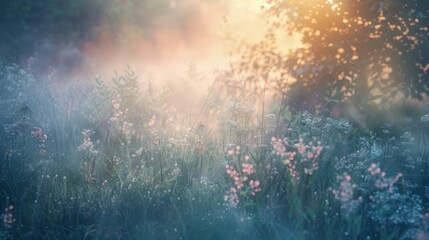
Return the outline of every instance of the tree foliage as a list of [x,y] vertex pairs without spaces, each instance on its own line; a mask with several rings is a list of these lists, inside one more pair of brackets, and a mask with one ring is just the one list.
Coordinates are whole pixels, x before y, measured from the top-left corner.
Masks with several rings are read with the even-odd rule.
[[[285,92],[284,75],[289,74],[297,80],[288,90],[291,107],[303,110],[315,109],[348,103],[360,104],[411,98],[421,100],[429,91],[429,53],[428,30],[429,3],[424,0],[400,0],[394,1],[362,0],[267,0],[268,6],[265,11],[270,20],[271,33],[264,44],[272,46],[274,32],[280,30],[289,34],[300,33],[302,46],[288,54],[283,54],[274,49],[245,52],[240,64],[245,64],[254,71],[257,67],[255,63],[267,57],[276,64],[281,77],[273,80],[278,89]],[[259,49],[254,44],[251,49]]]

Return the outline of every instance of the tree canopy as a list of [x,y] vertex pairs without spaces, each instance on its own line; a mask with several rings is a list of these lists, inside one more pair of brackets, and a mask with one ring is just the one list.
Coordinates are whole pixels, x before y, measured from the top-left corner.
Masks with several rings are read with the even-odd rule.
[[[267,0],[266,13],[270,19],[272,32],[280,30],[289,33],[300,33],[303,46],[284,55],[272,48],[254,46],[243,54],[248,56],[240,63],[247,62],[251,69],[255,67],[255,62],[268,57],[277,64],[282,76],[287,73],[297,80],[288,88],[290,107],[303,110],[326,107],[333,103],[339,105],[352,102],[360,104],[407,98],[422,99],[429,91],[429,44],[428,40],[429,14],[429,2],[425,0],[398,0],[392,1],[364,0]],[[264,45],[272,45],[274,33],[270,33]],[[282,91],[285,91],[285,84],[270,84],[276,86]],[[248,57],[257,51],[257,57]],[[274,81],[283,82],[283,77]]]

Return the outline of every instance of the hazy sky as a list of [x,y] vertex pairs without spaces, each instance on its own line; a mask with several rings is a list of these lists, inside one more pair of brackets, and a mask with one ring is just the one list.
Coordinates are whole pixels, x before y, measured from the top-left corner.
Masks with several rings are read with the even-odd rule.
[[[119,37],[114,39],[107,33],[101,31],[97,40],[86,43],[81,50],[87,57],[84,69],[77,70],[91,74],[99,74],[107,77],[111,75],[114,70],[120,70],[128,65],[140,75],[145,74],[151,74],[157,81],[174,80],[184,76],[191,63],[195,63],[198,69],[207,73],[212,69],[224,66],[228,63],[227,53],[231,48],[230,42],[226,41],[225,32],[231,32],[236,39],[242,39],[247,42],[255,42],[263,36],[265,23],[261,16],[260,6],[262,1],[256,0],[177,0],[169,2],[171,10],[167,13],[161,13],[149,23],[143,23],[150,26],[150,32],[136,30],[136,23],[123,22],[120,28]],[[295,38],[288,42],[288,47],[295,47],[299,41]],[[163,16],[174,13],[175,17]]]

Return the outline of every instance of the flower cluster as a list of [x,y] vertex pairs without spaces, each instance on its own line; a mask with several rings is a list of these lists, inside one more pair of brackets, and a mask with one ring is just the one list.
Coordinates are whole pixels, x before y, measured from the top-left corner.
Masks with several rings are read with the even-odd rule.
[[364,138],[358,138],[358,144],[359,148],[355,151],[344,156],[340,157],[335,157],[335,162],[334,160],[336,170],[342,172],[358,172],[365,171],[368,167],[373,161],[374,157],[372,144],[368,140]]
[[242,172],[247,175],[250,175],[256,172],[254,170],[253,168],[253,165],[249,163],[243,163],[242,166]]
[[127,121],[129,109],[127,107],[123,110],[121,110],[121,106],[122,101],[120,97],[121,96],[117,96],[117,99],[113,99],[111,103],[114,111],[113,115],[109,120],[116,128],[118,131],[126,136],[129,136],[134,133],[133,130],[133,124]]
[[93,154],[98,154],[98,150],[96,150],[94,146],[94,142],[91,139],[92,132],[88,129],[84,129],[86,130],[82,131],[83,138],[83,142],[82,144],[78,146],[78,151],[85,152]]
[[[320,154],[323,149],[323,148],[320,141],[317,141],[314,145],[313,141],[311,141],[307,144],[304,143],[304,139],[301,137],[299,140],[299,142],[293,145],[298,151],[301,156],[302,156],[301,161],[304,165],[304,173],[307,174],[312,175],[312,173],[318,169],[318,162],[316,161]],[[312,140],[316,141],[316,137]]]
[[227,195],[225,195],[224,200],[226,201],[230,201],[228,202],[232,205],[230,206],[236,207],[239,203],[240,201],[237,193],[237,189],[235,187],[231,187],[229,191],[229,194]]
[[386,173],[382,171],[378,165],[373,163],[368,169],[369,174],[372,176],[374,182],[374,186],[376,190],[370,197],[371,201],[370,208],[368,215],[373,221],[386,226],[405,225],[411,227],[404,236],[412,235],[414,239],[416,233],[414,232],[420,220],[422,209],[421,205],[422,201],[419,196],[415,195],[400,193],[394,185],[403,175],[402,173],[398,173],[395,177],[387,178]]
[[401,194],[397,192],[395,192],[392,194],[387,191],[377,191],[370,197],[372,201],[370,205],[370,210],[368,214],[371,219],[376,222],[382,225],[386,225],[390,226],[395,225],[403,225],[412,226],[416,227],[420,220],[422,208],[421,206],[422,200],[416,195]]
[[362,202],[362,197],[360,197],[356,199],[353,198],[353,189],[356,188],[356,185],[351,183],[351,176],[346,174],[342,175],[344,176],[337,176],[337,180],[341,182],[338,189],[333,189],[332,192],[334,194],[335,198],[341,202],[341,208],[345,211],[346,215],[348,215],[356,212]]
[[239,172],[235,170],[233,166],[227,164],[226,167],[226,171],[229,176],[234,180],[234,185],[236,186],[231,188],[235,188],[239,190],[244,187],[243,181],[244,183],[247,179],[247,177],[245,177],[241,178]]
[[257,180],[250,180],[249,183],[249,185],[251,189],[251,195],[255,196],[257,192],[260,192],[261,190],[260,186],[260,182]]
[[45,142],[47,139],[47,135],[43,133],[43,130],[41,128],[37,127],[35,127],[31,132],[32,137],[36,139],[40,142]]
[[225,110],[232,113],[236,114],[249,115],[253,114],[255,112],[255,108],[248,103],[247,102],[237,101],[231,101],[226,104]]
[[155,115],[153,115],[150,119],[147,124],[148,124],[149,127],[152,127],[156,125],[157,121],[157,119]]
[[[255,174],[254,165],[249,162],[250,157],[246,155],[243,159],[244,161],[240,166],[240,167],[237,171],[233,166],[228,164],[225,166],[227,173],[234,182],[234,186],[232,186],[225,196],[224,200],[229,202],[232,206],[236,207],[240,201],[239,194],[244,195],[248,194],[255,196],[257,192],[261,191],[260,185],[260,181],[258,180],[251,179],[251,175]],[[237,146],[232,154],[228,155],[232,155],[237,153],[235,152],[240,150],[239,146]]]
[[[232,157],[235,155],[239,155],[240,153],[240,148],[241,150],[240,146],[235,146],[234,148],[234,145],[230,145],[230,149],[228,151],[228,155]],[[248,156],[247,157],[248,159]]]
[[420,118],[421,122],[429,122],[429,115],[427,114],[426,114]]
[[31,132],[32,137],[38,141],[39,142],[38,147],[39,147],[39,151],[38,154],[43,157],[44,156],[46,155],[46,149],[45,143],[47,140],[47,135],[45,134],[44,133],[42,129],[38,127],[35,127]]
[[0,216],[3,221],[4,230],[5,229],[11,229],[13,227],[13,223],[16,221],[13,216],[13,207],[11,204],[10,206],[5,208],[4,213],[0,215]]
[[[296,143],[291,146],[286,139],[280,139],[272,137],[271,141],[274,149],[273,153],[277,154],[279,156],[283,159],[284,164],[288,167],[289,173],[293,178],[300,179],[300,173],[298,170],[299,167],[305,174],[312,175],[318,168],[318,164],[317,160],[321,153],[323,149],[321,142],[314,138],[308,144],[304,143],[304,139],[301,137],[298,143]],[[298,153],[300,157],[300,162],[296,158]],[[288,148],[294,150],[288,152]]]
[[375,177],[375,187],[382,190],[387,189],[389,189],[389,192],[392,193],[394,184],[399,181],[399,180],[403,175],[402,173],[398,173],[395,177],[391,178],[387,178],[385,172],[382,172],[380,168],[375,164],[374,163],[368,168],[368,172],[374,177]]
[[273,153],[277,154],[279,156],[283,159],[284,164],[288,167],[289,173],[293,178],[297,177],[298,179],[298,176],[296,168],[296,163],[294,160],[295,156],[297,153],[293,151],[287,151],[287,146],[289,146],[289,144],[287,140],[283,139],[278,139],[274,137],[273,136],[271,140],[274,149]]

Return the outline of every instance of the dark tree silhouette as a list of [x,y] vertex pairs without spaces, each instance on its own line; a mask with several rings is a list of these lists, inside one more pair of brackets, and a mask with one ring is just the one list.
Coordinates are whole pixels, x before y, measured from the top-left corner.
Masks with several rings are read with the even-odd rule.
[[254,73],[258,62],[267,57],[277,65],[282,77],[275,79],[272,85],[282,91],[285,91],[284,76],[286,72],[297,80],[288,88],[289,106],[297,110],[325,111],[325,113],[332,114],[332,108],[342,108],[353,104],[359,112],[369,111],[366,106],[406,99],[422,99],[429,91],[429,44],[428,40],[429,14],[429,2],[425,0],[392,0],[386,1],[369,0],[267,0],[266,13],[272,23],[265,45],[273,46],[273,32],[280,30],[301,35],[303,46],[283,56],[272,48],[253,46],[242,52],[245,56],[237,67],[242,69],[246,62]]
[[424,0],[412,0],[379,1],[373,0],[321,1],[270,0],[271,6],[267,13],[277,18],[278,27],[283,27],[290,32],[301,32],[304,46],[289,55],[288,60],[289,71],[298,80],[296,85],[300,87],[307,99],[315,98],[314,91],[319,93],[317,101],[328,103],[332,101],[344,102],[356,98],[364,102],[375,100],[390,100],[400,97],[422,99],[423,95],[429,93],[429,53],[428,30],[429,3]]

